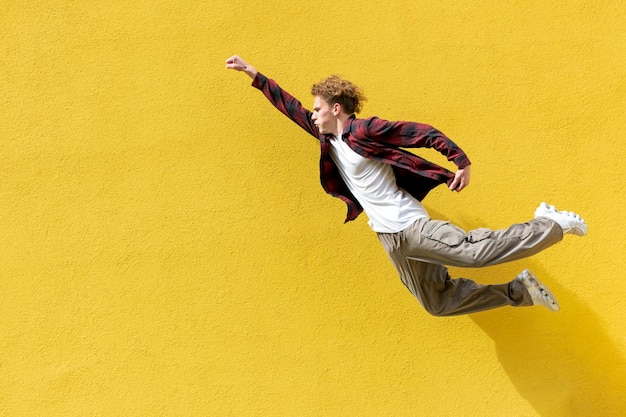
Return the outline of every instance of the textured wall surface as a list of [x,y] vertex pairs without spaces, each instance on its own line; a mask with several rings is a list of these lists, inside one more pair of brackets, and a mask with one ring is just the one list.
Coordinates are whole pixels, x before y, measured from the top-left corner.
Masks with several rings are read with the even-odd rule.
[[[542,416],[626,416],[626,295],[624,235],[626,68],[626,3],[619,1],[460,1],[405,0],[345,2],[243,1],[4,1],[0,16],[0,416]],[[531,259],[479,270],[452,269],[452,274],[490,283],[506,281],[528,266],[555,291],[563,309],[555,315],[542,308],[508,308],[455,318],[431,318],[402,285],[365,218],[343,226],[345,205],[323,193],[318,181],[318,145],[271,107],[244,74],[225,70],[224,59],[237,53],[310,106],[309,86],[330,73],[339,73],[363,86],[369,99],[362,115],[430,123],[445,132],[468,153],[473,163],[471,185],[459,195],[438,187],[424,202],[434,218],[450,219],[466,229],[486,226],[497,228],[530,218],[540,200],[583,214],[591,231],[586,238],[571,237]],[[442,156],[424,150],[423,155],[451,168]]]

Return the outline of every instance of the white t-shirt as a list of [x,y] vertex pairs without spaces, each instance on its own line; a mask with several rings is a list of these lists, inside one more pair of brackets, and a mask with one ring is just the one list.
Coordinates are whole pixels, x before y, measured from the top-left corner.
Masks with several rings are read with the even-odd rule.
[[411,225],[419,218],[428,217],[428,213],[420,202],[404,190],[398,187],[391,165],[371,159],[364,158],[355,152],[340,138],[335,138],[330,141],[330,155],[339,168],[340,175],[350,190],[362,206],[369,219],[368,223],[374,232],[389,233],[396,233]]

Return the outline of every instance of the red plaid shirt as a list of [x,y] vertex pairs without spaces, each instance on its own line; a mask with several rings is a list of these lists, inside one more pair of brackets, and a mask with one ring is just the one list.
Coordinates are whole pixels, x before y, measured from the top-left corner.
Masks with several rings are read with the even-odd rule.
[[[404,121],[392,122],[375,117],[359,120],[353,115],[345,123],[342,138],[354,151],[363,157],[380,161],[391,165],[396,178],[397,185],[420,201],[435,187],[443,183],[450,184],[454,178],[454,173],[444,168],[400,148],[423,147],[434,148],[445,156],[459,168],[464,168],[470,164],[468,157],[457,145],[438,130],[429,125]],[[321,185],[327,193],[344,201],[348,207],[346,222],[353,220],[363,211],[361,206],[340,176],[338,168],[330,156],[329,149],[330,145],[329,141],[335,137],[331,134],[321,134],[312,121],[312,112],[303,107],[299,101],[279,87],[277,83],[258,72],[251,85],[261,91],[276,108],[320,142],[321,149],[320,166],[320,175]]]

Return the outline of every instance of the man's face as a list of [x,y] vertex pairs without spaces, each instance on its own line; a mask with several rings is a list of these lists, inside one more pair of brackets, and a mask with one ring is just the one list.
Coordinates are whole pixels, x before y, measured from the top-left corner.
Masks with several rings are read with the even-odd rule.
[[337,128],[336,116],[333,113],[333,109],[323,98],[319,96],[315,96],[313,108],[313,112],[312,119],[315,124],[319,130],[322,134],[334,133]]

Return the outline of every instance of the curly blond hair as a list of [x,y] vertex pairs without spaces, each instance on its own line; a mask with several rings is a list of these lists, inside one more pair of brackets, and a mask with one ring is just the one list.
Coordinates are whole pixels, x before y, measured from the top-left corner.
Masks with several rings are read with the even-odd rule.
[[362,109],[363,103],[366,99],[361,88],[347,80],[342,79],[340,75],[332,75],[317,83],[313,84],[311,91],[312,95],[319,96],[331,105],[335,103],[339,103],[345,112],[349,114],[359,113]]

